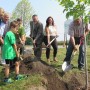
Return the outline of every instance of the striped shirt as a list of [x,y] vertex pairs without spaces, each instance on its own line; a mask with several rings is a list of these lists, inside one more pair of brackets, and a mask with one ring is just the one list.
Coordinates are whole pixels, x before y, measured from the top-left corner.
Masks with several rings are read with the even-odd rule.
[[81,23],[80,25],[76,25],[74,22],[70,22],[72,23],[70,24],[68,33],[70,36],[79,37],[83,36],[84,34],[83,24]]

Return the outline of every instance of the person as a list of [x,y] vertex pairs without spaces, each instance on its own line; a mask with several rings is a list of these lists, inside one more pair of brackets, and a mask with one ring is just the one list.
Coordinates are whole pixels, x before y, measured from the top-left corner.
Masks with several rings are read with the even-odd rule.
[[0,45],[4,44],[3,43],[3,38],[2,38],[4,30],[3,28],[5,27],[5,26],[2,20],[2,19],[4,15],[4,9],[2,8],[0,8]]
[[[3,40],[7,31],[9,30],[9,21],[8,23],[9,19],[9,14],[5,12],[4,13],[2,19],[2,21],[0,27],[0,37],[1,45],[1,50],[4,42],[3,41]],[[5,64],[5,60],[2,60],[1,58],[1,64],[4,65]],[[1,52],[2,54],[2,49]]]
[[[45,33],[44,42],[46,46],[50,43],[50,41],[54,39],[56,36],[57,38],[57,29],[54,23],[54,21],[52,17],[50,15],[46,20]],[[57,40],[55,39],[51,44],[51,45],[53,48],[54,49],[53,54],[53,60],[56,61],[58,60],[56,59],[58,47]],[[50,62],[50,45],[47,49],[46,47],[46,57],[48,62]]]
[[25,30],[22,24],[22,19],[18,18],[17,19],[17,20],[19,27],[18,31],[16,35],[16,40],[17,46],[20,50],[20,54],[21,56],[24,55],[24,48],[26,37]]
[[0,23],[1,25],[2,18],[4,14],[4,9],[0,7]]
[[[3,17],[5,12],[3,8],[0,7],[0,48],[1,50],[0,51],[2,51],[2,46],[4,42],[3,41],[3,34],[5,25],[2,20]],[[4,65],[6,63],[4,62],[3,62],[1,58],[0,60],[0,64],[2,65],[2,61]]]
[[10,29],[6,34],[4,39],[4,43],[2,49],[2,58],[5,59],[6,64],[5,67],[5,75],[4,82],[7,83],[11,83],[12,81],[11,77],[10,79],[9,76],[10,68],[13,62],[14,65],[15,63],[15,72],[16,76],[15,79],[18,80],[22,77],[19,73],[19,63],[18,59],[19,55],[17,49],[16,43],[15,32],[16,34],[18,30],[18,26],[17,21],[12,21],[10,24]]
[[[85,69],[84,68],[84,57],[85,53],[84,46],[84,39],[85,37],[88,33],[90,29],[88,28],[88,24],[84,26],[86,27],[83,29],[82,17],[77,17],[79,18],[76,18],[71,22],[69,26],[69,30],[68,34],[70,35],[70,38],[67,50],[65,59],[64,60],[65,63],[66,61],[67,65],[70,65],[71,61],[71,56],[73,51],[75,51],[79,48],[78,64],[78,69],[81,70]],[[84,30],[85,28],[85,32],[84,34]],[[78,44],[79,47],[77,47]]]
[[10,27],[10,21],[9,20],[10,18],[10,14],[9,13],[5,12],[3,17],[2,20],[5,25],[3,36],[4,39],[5,35],[7,32],[8,31],[10,30],[9,25]]
[[33,40],[34,49],[34,53],[35,57],[39,60],[41,60],[42,47],[41,49],[42,45],[43,35],[43,25],[38,19],[38,17],[35,13],[32,17],[32,21],[33,19],[32,24],[30,22],[30,33],[31,31],[30,36]]

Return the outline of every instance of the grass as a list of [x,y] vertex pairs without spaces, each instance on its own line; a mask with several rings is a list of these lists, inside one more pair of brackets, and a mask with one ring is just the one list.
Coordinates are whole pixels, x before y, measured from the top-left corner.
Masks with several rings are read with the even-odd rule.
[[[61,66],[65,57],[66,53],[66,48],[61,48],[58,50],[57,57],[58,62],[54,62],[53,59],[53,48],[50,53],[50,58],[51,62],[50,65],[51,65],[55,68],[60,71],[61,70]],[[79,53],[78,51],[71,62],[72,65],[73,63],[74,67],[75,67],[77,68],[73,70],[78,71],[77,69],[78,65],[78,53]],[[87,59],[88,69],[90,72],[90,59],[89,61],[90,57],[90,46],[87,46],[87,54],[86,52]],[[45,54],[45,50],[43,50],[42,59],[43,60],[46,62],[47,62]]]
[[[4,67],[0,66],[0,90],[26,90],[32,86],[37,86],[41,85],[41,80],[42,76],[38,74],[29,75],[29,77],[27,79],[13,82],[12,84],[7,84],[7,85],[4,83],[2,81],[4,77],[4,73],[2,72],[2,68]],[[66,49],[65,48],[61,48],[58,50],[57,57],[58,62],[54,62],[53,59],[53,48],[51,51],[50,60],[53,61],[49,64],[52,66],[57,70],[60,72],[61,70],[61,66],[65,57],[66,51]],[[76,68],[71,71],[70,73],[74,72],[72,71],[79,72],[79,70],[77,68],[78,52],[73,59],[72,61],[72,65],[73,63]],[[88,68],[90,72],[90,59],[89,61],[90,57],[90,47],[87,47],[87,56]],[[42,56],[42,61],[43,59],[46,63],[47,62],[45,54],[45,49],[43,49]],[[14,72],[11,73],[11,78],[15,77],[14,76]]]
[[[39,86],[41,83],[41,76],[38,74],[32,74],[34,75],[29,75],[29,77],[25,79],[16,81],[12,82],[14,83],[8,84],[3,83],[5,82],[0,81],[0,90],[26,90],[32,86]],[[2,75],[2,77],[3,77],[3,76]]]

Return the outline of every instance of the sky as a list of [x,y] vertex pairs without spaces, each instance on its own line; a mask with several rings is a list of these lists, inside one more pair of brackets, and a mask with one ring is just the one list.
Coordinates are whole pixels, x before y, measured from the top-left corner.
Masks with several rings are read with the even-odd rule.
[[[59,5],[59,3],[55,0],[29,0],[31,4],[31,5],[35,11],[35,14],[37,14],[39,18],[40,22],[42,22],[45,27],[46,21],[46,19],[50,16],[52,16],[57,27],[57,31],[59,36],[57,39],[59,41],[65,40],[64,39],[64,22],[66,21],[65,14],[64,12],[63,14],[63,7]],[[5,10],[6,11],[10,13],[13,13],[11,12],[15,9],[16,5],[22,0],[0,0],[0,7],[4,8]]]

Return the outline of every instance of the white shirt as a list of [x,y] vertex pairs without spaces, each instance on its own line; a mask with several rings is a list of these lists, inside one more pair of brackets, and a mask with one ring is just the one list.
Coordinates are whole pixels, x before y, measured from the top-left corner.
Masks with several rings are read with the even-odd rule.
[[54,26],[50,26],[48,27],[49,29],[50,36],[56,36],[57,32],[56,28]]
[[0,29],[0,36],[3,37],[3,35],[5,27],[5,23],[1,22]]

